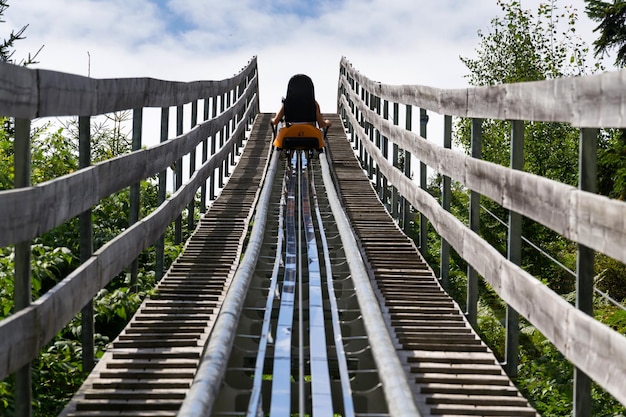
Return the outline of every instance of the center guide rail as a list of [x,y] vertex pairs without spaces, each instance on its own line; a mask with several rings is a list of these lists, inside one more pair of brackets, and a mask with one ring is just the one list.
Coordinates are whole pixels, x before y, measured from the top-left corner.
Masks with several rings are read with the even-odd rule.
[[[270,308],[276,293],[276,278],[282,261],[281,250],[284,234],[286,239],[284,269],[277,322],[274,327],[275,337],[269,412],[273,416],[291,416],[297,411],[300,416],[309,413],[316,415],[332,415],[337,412],[333,407],[329,366],[326,323],[334,322],[324,316],[324,301],[317,240],[311,208],[313,204],[319,214],[317,199],[311,202],[312,173],[309,169],[311,161],[302,149],[289,153],[284,176],[281,197],[277,248],[266,308],[260,346],[256,361],[253,390],[247,412],[248,416],[262,415],[269,409],[261,404],[262,376],[267,348],[267,341],[272,331],[268,321],[272,312]],[[343,388],[343,415],[354,416],[350,385],[340,327],[332,326],[330,332],[337,343],[340,380]],[[322,248],[325,258],[327,282],[332,292],[332,269],[321,218],[318,214],[318,228],[323,241]],[[330,310],[333,317],[338,322],[337,303],[334,299]],[[294,315],[297,320],[297,335],[294,331]],[[297,345],[297,358],[292,357]],[[305,249],[307,258],[303,260]],[[286,226],[283,234],[282,224]],[[308,315],[308,324],[304,321]],[[297,368],[293,366],[297,359]]]

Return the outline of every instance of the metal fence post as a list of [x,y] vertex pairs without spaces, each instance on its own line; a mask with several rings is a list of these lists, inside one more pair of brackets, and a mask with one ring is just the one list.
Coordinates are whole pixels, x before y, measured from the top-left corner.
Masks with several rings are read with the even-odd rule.
[[[440,274],[441,286],[447,291],[449,290],[449,272],[450,250],[450,244],[443,238],[441,239]],[[450,212],[451,194],[451,181],[450,177],[444,175],[442,179],[442,208],[447,211]],[[444,125],[443,146],[447,149],[451,149],[452,139],[452,116],[446,115],[444,117]]]
[[[420,213],[420,251],[425,258],[427,256],[428,246],[428,218],[422,213]],[[425,139],[427,138],[427,125],[429,118],[426,109],[420,108],[420,136]],[[427,165],[420,160],[420,189],[427,191]]]
[[[139,182],[130,186],[130,197],[129,226],[131,226],[139,220],[140,206],[140,184]],[[132,145],[132,151],[140,150],[142,145],[142,108],[137,108],[133,110]],[[133,291],[137,292],[138,270],[138,260],[135,258],[130,267],[131,280],[130,284]]]
[[[576,291],[576,305],[578,309],[589,315],[593,315],[593,283],[595,272],[594,263],[595,251],[578,243]],[[580,135],[579,156],[579,190],[595,193],[597,189],[597,143],[598,129],[583,128]],[[591,415],[591,378],[579,369],[575,367],[574,374],[574,399],[573,416],[578,417],[587,417]]]
[[[210,182],[209,189],[210,187],[209,198],[212,202],[216,197],[215,190],[215,174],[216,170],[214,170],[210,177]],[[211,113],[212,119],[216,118],[217,114],[217,96],[214,96],[211,101],[212,103]],[[215,154],[217,150],[217,132],[211,138],[211,157]],[[219,170],[221,174],[221,167]]]
[[[383,175],[382,182],[382,188],[380,196],[381,200],[385,206],[389,209],[388,200],[389,195],[388,188],[388,179]],[[386,136],[382,136],[382,151],[384,157],[387,161],[389,157],[389,141]],[[384,120],[388,120],[389,116],[389,102],[384,99],[382,113]]]
[[[219,170],[218,187],[223,189],[224,183],[224,167],[227,162],[225,161],[220,164]],[[220,131],[220,135],[219,148],[221,149],[225,142],[225,137],[227,133],[228,128],[226,124]],[[223,113],[225,110],[225,97],[223,93],[220,97],[220,113]]]
[[[183,158],[181,157],[175,162],[174,183],[174,189],[175,191],[182,187],[183,177],[182,179],[183,169]],[[183,133],[183,124],[184,110],[182,105],[178,105],[176,109],[176,135],[180,137]],[[182,241],[182,212],[175,220],[175,244],[180,244]]]
[[[15,243],[15,267],[14,300],[16,312],[30,306],[32,298],[31,281],[31,240]],[[30,131],[31,121],[27,119],[15,119],[14,179],[14,188],[30,187],[31,183],[31,168]],[[30,417],[32,413],[32,375],[30,362],[21,368],[15,373],[15,417]]]
[[[467,273],[467,298],[466,313],[469,323],[476,328],[477,324],[478,294],[478,272],[468,264]],[[471,157],[478,159],[482,158],[482,119],[471,119]],[[470,198],[469,217],[470,229],[476,233],[480,233],[480,194],[474,191],[470,191]]]
[[[411,209],[410,204],[406,198],[402,198],[402,216],[401,214],[402,221],[402,227],[404,232],[408,235],[410,230],[410,221],[409,221]],[[411,178],[411,154],[408,150],[404,150],[404,162],[403,171],[406,177]],[[412,105],[406,105],[406,117],[405,124],[406,130],[412,131]]]
[[[207,204],[207,185],[206,181],[201,185],[200,200],[200,213],[204,214],[206,212]],[[209,138],[205,137],[202,142],[202,164],[206,163],[208,159],[208,139]],[[203,101],[203,121],[207,121],[209,118],[209,98],[205,98]],[[212,176],[209,177],[211,180]]]
[[[188,231],[192,231],[194,229],[195,219],[195,193],[194,196],[188,205],[188,218],[187,225]],[[189,163],[189,179],[194,175],[196,168],[196,148],[194,147],[190,154]],[[191,128],[195,127],[197,123],[197,119],[198,103],[195,99],[192,103],[191,120]]]
[[[164,242],[164,236],[161,236],[156,244],[155,277],[156,281],[160,281],[164,274],[164,251],[165,247]],[[160,142],[162,143],[168,140],[169,124],[169,108],[164,106],[161,110],[161,119]],[[157,196],[157,204],[160,205],[164,202],[166,198],[167,176],[167,170],[163,170],[159,175],[159,184]]]
[[[94,320],[94,306],[92,300],[85,305],[81,311],[81,329],[82,351],[82,359],[83,371],[91,371],[94,366],[95,351],[94,342],[95,329]],[[81,264],[85,262],[93,255],[93,235],[92,210],[88,209],[79,216],[80,242],[80,258]],[[91,165],[91,151],[90,120],[90,116],[79,116],[79,168],[84,168]]]
[[[392,205],[392,216],[394,219],[398,219],[399,213],[399,207],[398,209],[399,201],[399,197],[398,192],[395,186],[392,189],[391,203]],[[394,141],[392,148],[392,163],[395,168],[400,168],[399,163],[399,146]],[[399,104],[394,102],[393,107],[393,124],[397,126],[399,123]]]
[[[507,304],[506,313],[506,329],[505,358],[504,369],[511,378],[517,376],[519,345],[519,315],[516,310]],[[507,250],[508,254],[508,260],[517,265],[521,265],[521,251],[522,217],[520,214],[510,210],[509,215],[508,240]],[[511,144],[510,165],[511,169],[519,170],[523,170],[524,164],[524,120],[516,120],[511,122]]]

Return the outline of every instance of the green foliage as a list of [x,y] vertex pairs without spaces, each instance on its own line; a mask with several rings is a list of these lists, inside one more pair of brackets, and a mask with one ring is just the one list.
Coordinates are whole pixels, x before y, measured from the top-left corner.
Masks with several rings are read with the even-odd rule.
[[598,192],[603,195],[623,201],[626,201],[626,131],[622,129],[612,129],[607,131],[602,132],[598,147]]
[[[575,24],[578,16],[576,10],[566,6],[562,12],[556,6],[554,1],[544,4],[540,4],[536,13],[522,9],[521,2],[498,0],[498,5],[502,8],[503,16],[492,19],[490,32],[486,34],[479,30],[480,48],[476,50],[478,57],[474,59],[461,57],[461,61],[470,69],[469,81],[471,85],[480,86],[527,81],[533,81],[572,75],[578,75],[590,72],[585,59],[588,49],[584,43],[576,34]],[[565,19],[565,28],[561,23]],[[600,65],[594,65],[598,70]]]
[[[80,330],[80,317],[78,316],[64,328],[33,363],[34,416],[55,416],[80,385],[86,375],[82,372]],[[139,255],[137,284],[131,284],[130,274],[124,271],[97,294],[94,303],[97,356],[101,356],[108,341],[116,337],[147,295],[154,291],[156,257],[153,249]],[[79,266],[79,242],[78,219],[72,219],[33,240],[31,261],[33,298],[38,298]],[[53,128],[50,123],[33,130],[31,141],[31,163],[32,183],[37,184],[78,170],[78,145],[74,122],[60,128]],[[129,189],[125,189],[102,200],[92,210],[94,248],[99,248],[128,228]],[[92,123],[97,158],[106,159],[130,151],[130,143],[123,126],[127,116],[114,114],[110,119],[115,127],[107,128],[108,124]],[[0,248],[0,317],[5,318],[13,312],[14,247]],[[10,130],[0,128],[0,189],[13,188],[13,139]],[[154,179],[140,182],[140,217],[145,217],[157,207],[157,190]],[[10,377],[0,382],[0,415],[11,415],[13,408],[13,381]],[[169,266],[182,250],[182,245],[174,244],[174,232],[171,226],[165,233],[165,267]]]
[[599,0],[585,0],[586,6],[586,14],[593,20],[601,23],[593,30],[600,33],[599,37],[593,42],[595,56],[603,56],[607,54],[609,50],[616,48],[618,53],[614,64],[619,67],[624,67],[626,64],[626,3],[622,0],[605,1]]
[[[595,262],[597,275],[595,282],[595,287],[604,292],[614,299],[620,302],[626,301],[626,287],[625,283],[626,279],[626,265],[623,264],[613,259],[601,254],[596,254],[596,258]],[[626,326],[621,327],[626,329]]]
[[[560,12],[555,1],[540,5],[536,12],[522,9],[520,1],[498,1],[504,14],[492,20],[491,30],[486,33],[479,32],[479,45],[476,59],[461,58],[468,68],[470,85],[481,86],[539,80],[591,73],[602,68],[598,62],[589,66],[585,59],[588,49],[575,33],[577,13],[569,7]],[[573,367],[554,346],[530,324],[521,320],[519,377],[514,381],[541,415],[568,416],[572,412]],[[524,128],[524,170],[566,184],[577,186],[579,131],[566,124],[527,122]],[[621,130],[603,131],[599,146],[598,168],[600,193],[619,199],[626,197],[626,140]],[[481,337],[492,349],[498,358],[503,359],[505,348],[505,319],[506,307],[488,284],[480,280],[478,331]],[[522,247],[522,267],[573,304],[575,297],[575,280],[569,272],[538,252],[532,245],[525,243]],[[575,270],[577,246],[551,230],[528,219],[523,219],[522,235],[571,270]],[[504,166],[510,166],[511,130],[510,123],[505,121],[482,120],[482,159]],[[507,226],[508,211],[486,197],[481,197],[480,235],[503,255],[507,252]],[[626,266],[605,256],[597,256],[596,269],[599,273],[596,286],[619,300],[626,299]],[[463,309],[466,302],[466,263],[452,250],[450,256],[450,293]],[[596,318],[620,332],[626,333],[626,312],[600,300],[595,301]],[[626,410],[607,393],[593,386],[593,415],[623,415]],[[469,191],[453,181],[450,212],[467,225]],[[454,134],[455,144],[469,153],[471,144],[471,119],[456,123]],[[426,259],[435,271],[439,265],[440,239],[431,231]],[[428,189],[434,197],[440,198],[441,177],[432,178]]]

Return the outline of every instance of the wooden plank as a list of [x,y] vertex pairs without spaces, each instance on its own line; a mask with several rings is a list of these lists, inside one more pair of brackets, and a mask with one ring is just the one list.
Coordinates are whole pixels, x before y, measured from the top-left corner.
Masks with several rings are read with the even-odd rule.
[[[366,212],[369,220],[352,222],[364,253],[373,273],[373,280],[384,298],[381,303],[398,343],[399,354],[415,385],[414,393],[424,415],[434,415],[440,407],[454,404],[458,415],[470,415],[480,407],[496,415],[510,415],[511,407],[518,407],[516,415],[527,415],[536,416],[536,413],[520,395],[504,372],[493,354],[469,325],[458,305],[442,290],[433,272],[421,256],[413,243],[396,227],[395,223],[381,205],[373,203],[377,197],[367,182],[359,187],[343,187],[350,177],[339,180],[347,211],[355,218]],[[341,146],[343,158],[354,156],[351,147],[333,142],[329,144],[334,159],[337,153],[336,147]],[[352,176],[363,175],[360,166],[353,160]],[[347,170],[348,163],[342,158],[341,164],[336,170]],[[437,202],[429,209],[436,214]],[[411,183],[400,171],[396,170],[402,178]],[[473,256],[488,256],[480,253]],[[360,198],[350,198],[356,194]]]
[[33,119],[37,117],[37,102],[38,98],[37,79],[37,73],[24,67],[4,63],[0,63],[0,115],[28,119]]
[[[392,185],[418,210],[426,214],[441,237],[450,243],[455,250],[489,282],[500,297],[534,325],[576,366],[580,368],[621,402],[626,404],[626,338],[608,327],[576,309],[531,275],[503,257],[490,245],[448,212],[442,209],[435,199],[392,166],[372,143],[367,140],[367,134],[349,114],[356,135],[360,137],[364,146]],[[555,186],[552,181],[544,180],[545,187]],[[544,192],[550,195],[555,194],[547,188]],[[437,229],[443,223],[449,224],[445,228]],[[562,216],[568,210],[556,214]],[[623,219],[617,222],[622,227]],[[589,344],[593,340],[593,347]]]
[[[87,263],[82,265],[65,279],[62,284],[54,288],[38,300],[22,314],[12,316],[0,322],[0,379],[5,377],[38,355],[39,351],[90,299],[144,250],[155,242],[164,232],[167,227],[187,205],[202,182],[213,171],[205,169],[207,165],[215,165],[215,160],[211,159],[197,174],[170,199],[149,215],[129,228],[99,249]],[[241,120],[227,144],[213,158],[224,161],[238,136],[245,128],[245,118]],[[250,106],[247,116],[254,110]],[[13,346],[22,346],[18,350]]]
[[[172,162],[188,154],[205,138],[222,129],[239,113],[245,109],[248,117],[252,116],[254,108],[246,104],[256,94],[254,88],[255,84],[251,84],[245,94],[240,97],[239,101],[217,118],[206,122],[188,133],[147,150],[143,150],[120,156],[27,189],[4,191],[0,191],[0,223],[0,247],[36,237],[78,215],[94,205],[103,198],[166,169]],[[223,148],[206,163],[199,171],[198,184],[213,173],[214,168],[220,165],[228,156],[236,140],[238,134],[243,134],[246,123],[241,119],[237,127]]]
[[[581,191],[574,187],[518,170],[514,170],[492,163],[475,159],[451,150],[442,148],[421,138],[419,135],[393,125],[376,114],[361,102],[353,91],[348,94],[354,102],[354,107],[382,133],[399,146],[409,151],[429,166],[434,167],[442,174],[450,177],[471,189],[479,192],[507,208],[547,226],[567,238],[626,263],[626,251],[620,250],[626,240],[624,220],[626,216],[626,203],[590,193]],[[594,213],[589,212],[591,207],[604,207],[602,220]],[[358,123],[350,112],[347,116],[354,125]],[[343,96],[340,103],[347,108],[348,104],[347,99]],[[362,136],[367,140],[368,136]]]
[[7,116],[27,118],[58,116],[94,115],[145,107],[166,107],[182,105],[193,101],[221,95],[236,88],[245,80],[255,76],[257,71],[257,60],[254,56],[245,67],[236,75],[229,79],[214,81],[175,82],[143,78],[109,79],[97,79],[47,70],[33,70],[4,63],[0,65],[0,114]]
[[462,89],[439,89],[417,85],[390,85],[370,80],[355,70],[344,56],[340,64],[346,71],[348,76],[354,79],[366,90],[382,99],[415,106],[442,114],[463,117],[508,120],[525,120],[555,122],[566,122],[578,127],[607,127],[622,128],[626,126],[626,71],[618,71],[581,77],[569,77],[551,80],[510,84]]

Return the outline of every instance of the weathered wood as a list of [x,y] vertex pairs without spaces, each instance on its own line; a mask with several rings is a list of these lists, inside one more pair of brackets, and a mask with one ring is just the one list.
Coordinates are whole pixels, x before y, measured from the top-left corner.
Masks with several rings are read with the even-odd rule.
[[[367,138],[367,133],[359,125],[355,117],[348,111],[347,118],[363,145],[374,159],[391,184],[398,188],[399,192],[418,210],[425,213],[440,236],[450,243],[453,248],[487,280],[502,299],[533,324],[543,334],[576,366],[586,373],[615,397],[619,402],[626,403],[626,338],[608,327],[576,309],[538,280],[516,265],[506,259],[494,248],[452,215],[441,208],[435,199],[390,164]],[[544,192],[553,195],[548,186]],[[551,186],[551,181],[545,180]]]
[[173,196],[148,216],[139,221],[99,249],[90,260],[76,270],[22,313],[13,315],[0,322],[0,379],[5,377],[37,356],[39,352],[67,322],[113,278],[135,259],[141,252],[153,244],[164,232],[168,226],[194,197],[196,192],[209,175],[221,164],[228,159],[234,145],[247,126],[246,120],[254,113],[254,108],[250,106],[223,147],[204,164],[197,171]]
[[626,70],[581,77],[571,77],[552,80],[520,83],[462,89],[440,89],[418,85],[389,85],[373,81],[362,75],[352,67],[348,60],[344,57],[340,64],[350,78],[355,80],[368,91],[373,92],[382,99],[408,104],[446,115],[475,118],[566,122],[578,127],[606,127],[621,128],[626,127]]
[[108,79],[97,79],[47,70],[34,70],[0,62],[0,114],[5,116],[30,118],[56,116],[95,115],[136,108],[151,107],[167,107],[181,105],[200,99],[212,96],[234,89],[251,75],[256,73],[257,60],[254,56],[245,68],[232,78],[218,81],[175,82],[144,78]]
[[[407,149],[437,171],[488,197],[504,207],[519,213],[552,229],[565,237],[626,263],[626,251],[622,250],[626,245],[626,203],[579,190],[575,187],[532,174],[469,157],[449,149],[441,148],[437,145],[422,139],[419,135],[397,127],[377,115],[360,101],[354,92],[349,92],[349,97],[357,109],[367,120],[374,121],[377,129],[400,147]],[[341,97],[340,103],[349,109],[347,97]]]
[[430,267],[420,255],[413,241],[401,232],[394,221],[377,198],[359,165],[348,141],[339,139],[343,131],[335,132],[331,129],[328,142],[337,178],[337,185],[341,190],[345,209],[351,218],[355,235],[372,271],[371,278],[380,292],[380,301],[397,344],[397,351],[410,376],[411,385],[415,384],[414,395],[423,415],[437,415],[448,406],[453,407],[458,415],[481,414],[527,416],[537,417],[536,413],[510,382],[493,354],[470,326],[459,306],[443,291]]
[[203,140],[221,130],[240,112],[252,108],[248,104],[253,98],[258,85],[256,75],[238,102],[216,118],[204,122],[185,134],[149,149],[134,152],[104,161],[91,167],[83,169],[24,190],[0,191],[0,246],[6,245],[35,237],[82,213],[102,199],[135,183],[158,173],[170,166],[172,161],[177,160],[190,153]]

